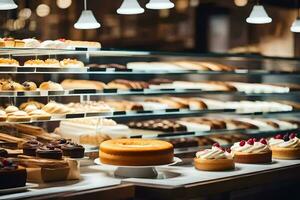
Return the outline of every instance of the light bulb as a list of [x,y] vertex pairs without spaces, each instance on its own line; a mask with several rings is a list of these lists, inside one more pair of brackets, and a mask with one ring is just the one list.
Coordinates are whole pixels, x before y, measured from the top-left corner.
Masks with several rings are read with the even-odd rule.
[[169,9],[174,7],[174,3],[173,3],[169,0],[150,0],[149,3],[146,4],[146,8],[151,9]]
[[140,6],[137,0],[124,0],[122,4],[118,10],[117,11],[118,14],[123,14],[127,15],[134,14],[139,14],[144,13],[144,9]]
[[15,9],[19,6],[13,1],[15,0],[0,0],[0,10],[8,10]]
[[293,23],[290,29],[292,32],[298,32],[299,34],[300,30],[300,18],[298,17]]
[[262,24],[271,23],[272,21],[273,20],[269,17],[264,8],[262,5],[255,5],[252,10],[249,17],[246,20],[247,23],[254,24]]
[[80,17],[76,23],[74,25],[75,28],[78,29],[96,29],[101,27],[100,23],[98,23],[96,19],[91,10],[83,10]]

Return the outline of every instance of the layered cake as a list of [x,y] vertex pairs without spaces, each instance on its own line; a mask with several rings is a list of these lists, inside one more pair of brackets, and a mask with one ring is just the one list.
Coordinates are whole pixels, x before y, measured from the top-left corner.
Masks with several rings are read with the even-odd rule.
[[273,158],[282,159],[299,159],[300,157],[300,143],[299,139],[295,133],[291,133],[291,134],[280,135],[276,135],[275,137],[270,139],[269,142],[272,151],[273,157]]
[[27,176],[26,169],[18,165],[14,160],[5,158],[0,158],[0,189],[6,189],[11,188],[24,187],[26,184],[26,180]]
[[172,163],[174,154],[173,145],[167,142],[158,140],[140,139],[117,139],[115,140],[109,140],[101,143],[100,148],[99,155],[101,162],[105,164],[125,166],[139,166],[158,165],[162,165]]
[[200,151],[196,153],[196,157],[194,160],[194,164],[196,169],[207,171],[220,171],[234,169],[235,165],[234,164],[233,158],[230,152],[230,150],[228,150],[228,152],[224,149],[217,143],[215,143],[212,147],[211,149],[207,149]]
[[269,147],[268,142],[264,139],[260,139],[262,140],[258,141],[252,138],[247,141],[242,140],[242,141],[235,143],[234,144],[231,148],[232,154],[234,158],[234,162],[241,163],[257,164],[262,163],[268,163],[272,162],[272,152]]

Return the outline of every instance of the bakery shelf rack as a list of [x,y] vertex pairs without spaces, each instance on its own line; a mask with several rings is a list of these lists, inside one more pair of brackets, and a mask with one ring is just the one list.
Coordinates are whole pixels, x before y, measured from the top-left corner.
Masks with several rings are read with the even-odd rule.
[[235,91],[204,91],[200,89],[130,89],[128,90],[110,89],[97,90],[93,89],[73,89],[75,90],[51,91],[0,91],[0,97],[8,97],[6,98],[13,97],[54,97],[77,96],[111,96],[134,95],[183,95],[187,94],[199,96],[204,95],[229,95],[238,96],[261,97],[284,96],[288,95],[291,96],[300,96],[300,91],[292,91],[284,93],[247,93]]

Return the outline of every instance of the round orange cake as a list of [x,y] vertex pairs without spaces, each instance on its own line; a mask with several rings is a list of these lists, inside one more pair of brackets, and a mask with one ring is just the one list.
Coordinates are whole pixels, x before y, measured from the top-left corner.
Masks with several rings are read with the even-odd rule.
[[174,153],[173,145],[167,142],[158,140],[142,139],[116,139],[114,140],[109,140],[104,142],[100,144],[99,157],[101,162],[105,164],[124,166],[136,166],[159,165],[168,164],[173,162]]

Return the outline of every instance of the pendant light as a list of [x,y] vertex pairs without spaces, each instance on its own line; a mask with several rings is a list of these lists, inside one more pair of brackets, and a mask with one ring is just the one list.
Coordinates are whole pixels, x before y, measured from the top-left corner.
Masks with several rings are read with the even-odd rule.
[[123,2],[119,9],[117,11],[118,14],[130,15],[133,14],[139,14],[144,13],[144,9],[140,6],[137,0],[123,0]]
[[100,23],[98,23],[92,11],[91,10],[87,10],[87,5],[86,0],[84,0],[84,9],[81,14],[78,20],[74,25],[75,28],[78,29],[96,29],[101,27]]
[[169,9],[174,7],[174,3],[173,3],[169,0],[150,0],[149,3],[146,4],[146,8],[151,9]]
[[272,21],[272,20],[268,15],[266,11],[262,5],[258,5],[260,4],[258,2],[256,6],[255,4],[251,12],[249,17],[246,20],[247,23],[254,24],[262,24],[271,23]]
[[0,0],[0,10],[8,10],[15,9],[19,6],[13,1],[15,0]]
[[298,32],[299,34],[300,30],[300,11],[298,7],[298,0],[296,2],[297,13],[297,17],[295,21],[293,23],[290,29],[292,32]]

